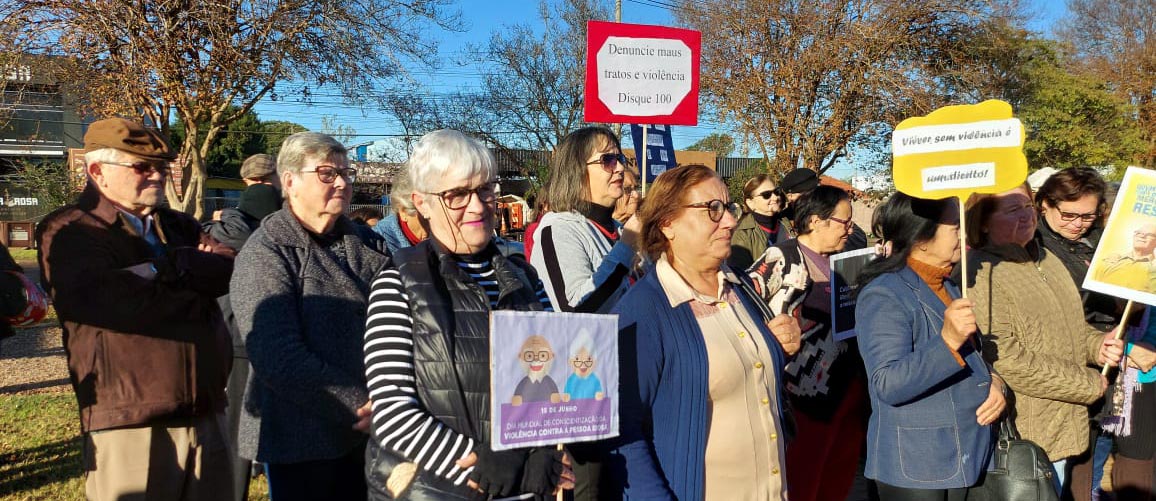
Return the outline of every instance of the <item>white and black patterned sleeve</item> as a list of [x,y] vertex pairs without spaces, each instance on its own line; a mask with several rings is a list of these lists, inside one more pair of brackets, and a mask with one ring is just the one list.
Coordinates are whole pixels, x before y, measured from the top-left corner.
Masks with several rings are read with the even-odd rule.
[[461,485],[473,468],[461,469],[455,464],[456,460],[467,457],[474,448],[474,441],[443,424],[428,412],[417,398],[412,331],[413,321],[409,305],[409,298],[402,286],[399,273],[391,268],[378,273],[373,283],[369,303],[364,341],[366,372],[370,398],[373,402],[372,428],[373,436],[384,447],[419,465],[423,469]]

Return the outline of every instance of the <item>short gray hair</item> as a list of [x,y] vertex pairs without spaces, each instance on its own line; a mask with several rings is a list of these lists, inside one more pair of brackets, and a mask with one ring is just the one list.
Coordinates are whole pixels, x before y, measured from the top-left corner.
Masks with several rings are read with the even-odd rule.
[[405,168],[408,172],[412,190],[422,192],[429,192],[437,188],[435,183],[452,170],[462,169],[465,176],[470,178],[480,176],[488,180],[496,178],[496,169],[492,154],[482,143],[456,130],[442,129],[425,134],[415,145],[409,159],[405,163]]
[[393,183],[390,190],[390,202],[396,212],[413,216],[417,214],[412,198],[413,189],[408,170],[407,168],[408,164],[402,164],[401,169],[395,174]]
[[277,172],[279,176],[287,172],[292,173],[297,173],[303,168],[307,158],[330,159],[336,157],[343,157],[348,164],[348,151],[345,146],[329,135],[316,132],[299,132],[289,136],[282,143],[276,164]]
[[569,348],[569,355],[571,358],[576,357],[581,350],[585,349],[591,357],[594,357],[595,352],[593,339],[589,331],[583,329],[577,334],[571,342]]

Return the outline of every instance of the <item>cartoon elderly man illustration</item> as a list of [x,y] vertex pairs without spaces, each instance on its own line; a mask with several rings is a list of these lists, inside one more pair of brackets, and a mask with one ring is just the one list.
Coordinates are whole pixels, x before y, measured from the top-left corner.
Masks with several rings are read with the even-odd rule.
[[591,399],[600,400],[604,398],[604,392],[599,378],[594,372],[596,361],[593,339],[588,331],[580,331],[571,343],[570,348],[568,362],[574,372],[567,379],[562,396],[562,400],[567,402],[573,399]]
[[526,375],[518,384],[511,401],[511,405],[518,406],[525,402],[545,402],[558,403],[561,398],[556,384],[549,374],[555,355],[548,341],[540,335],[532,335],[524,341],[520,350],[520,363]]

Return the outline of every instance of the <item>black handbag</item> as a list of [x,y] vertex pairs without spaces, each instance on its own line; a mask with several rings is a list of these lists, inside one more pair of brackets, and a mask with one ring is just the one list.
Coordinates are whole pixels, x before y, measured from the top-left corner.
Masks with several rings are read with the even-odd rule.
[[999,435],[996,448],[991,459],[992,464],[978,485],[969,489],[967,501],[1059,501],[1059,496],[1055,488],[1053,467],[1045,451],[1032,441],[1022,439],[1008,417],[1000,420]]

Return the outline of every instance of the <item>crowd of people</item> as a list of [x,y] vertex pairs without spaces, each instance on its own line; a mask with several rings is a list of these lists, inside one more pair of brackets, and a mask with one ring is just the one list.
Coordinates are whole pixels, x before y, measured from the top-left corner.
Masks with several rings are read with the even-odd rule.
[[[562,138],[553,154],[523,255],[499,251],[495,233],[498,171],[485,145],[455,130],[438,130],[419,139],[392,189],[392,211],[347,213],[357,173],[343,144],[324,134],[303,131],[286,138],[277,157],[257,156],[244,162],[242,201],[203,225],[163,204],[164,184],[174,152],[161,134],[127,119],[91,123],[85,136],[86,187],[77,202],[47,215],[36,231],[43,282],[60,319],[84,440],[85,491],[89,499],[244,499],[253,462],[262,466],[272,500],[493,499],[707,499],[844,500],[861,489],[880,500],[964,500],[984,488],[1002,421],[1047,452],[1055,493],[1077,500],[1098,499],[1104,460],[1115,450],[1114,493],[1118,500],[1152,500],[1156,450],[1156,327],[1137,314],[1123,341],[1114,332],[1124,316],[1124,301],[1080,289],[1106,215],[1107,185],[1094,170],[1077,168],[1056,172],[1035,194],[1026,184],[1004,193],[972,197],[965,205],[894,194],[877,208],[870,228],[878,256],[865,268],[857,298],[855,338],[837,339],[832,331],[832,254],[869,246],[867,232],[852,221],[852,196],[805,169],[747,180],[738,201],[713,169],[699,165],[678,166],[658,176],[644,193],[612,130],[584,127]],[[618,398],[621,436],[596,442],[495,451],[491,428],[490,312],[500,310],[617,314],[620,385],[603,391]],[[967,244],[969,267],[957,266]]]

